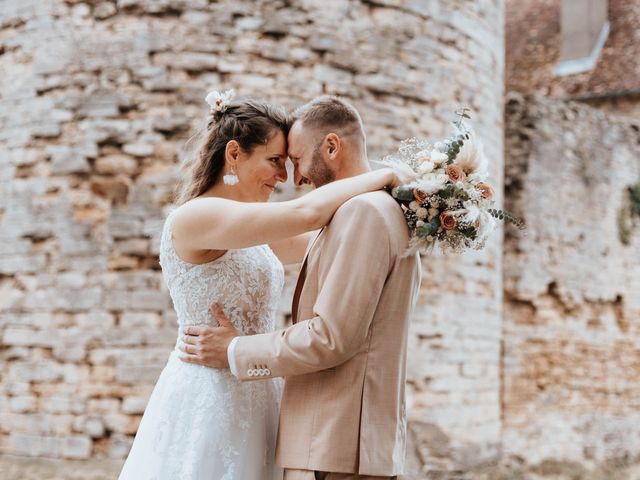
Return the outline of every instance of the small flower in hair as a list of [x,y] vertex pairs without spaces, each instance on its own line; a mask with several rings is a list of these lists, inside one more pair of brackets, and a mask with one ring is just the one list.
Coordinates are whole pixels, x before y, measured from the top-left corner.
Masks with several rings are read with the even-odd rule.
[[223,92],[213,91],[209,92],[204,100],[211,106],[211,112],[224,112],[228,107],[230,102],[235,95],[235,92],[232,88]]

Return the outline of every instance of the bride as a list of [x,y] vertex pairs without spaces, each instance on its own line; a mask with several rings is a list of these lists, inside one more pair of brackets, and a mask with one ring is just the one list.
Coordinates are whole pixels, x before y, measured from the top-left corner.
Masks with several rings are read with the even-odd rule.
[[[262,333],[276,329],[276,312],[282,292],[284,277],[282,264],[298,263],[302,261],[311,232],[327,224],[338,207],[353,196],[382,188],[393,183],[396,178],[389,168],[329,183],[295,200],[267,203],[277,183],[286,181],[288,118],[282,108],[253,100],[230,100],[229,95],[213,92],[206,98],[212,107],[202,143],[188,165],[179,198],[179,207],[167,216],[161,239],[160,263],[178,318],[178,339],[186,325],[214,324],[208,305],[219,303],[236,328],[245,334]],[[153,390],[129,455],[119,476],[120,480],[269,480],[282,479],[282,472],[273,463],[280,391],[279,379],[260,382],[240,382],[227,370],[218,370],[182,362],[176,345]]]

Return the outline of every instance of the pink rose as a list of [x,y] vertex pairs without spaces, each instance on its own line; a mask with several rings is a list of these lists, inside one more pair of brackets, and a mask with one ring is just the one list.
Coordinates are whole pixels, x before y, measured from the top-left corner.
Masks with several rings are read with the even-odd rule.
[[416,201],[420,203],[424,202],[428,196],[428,194],[422,190],[416,187],[413,191],[413,195]]
[[445,173],[448,175],[449,179],[452,183],[456,183],[465,180],[466,176],[462,168],[458,165],[454,163],[455,164],[448,165],[445,170]]
[[491,199],[493,196],[494,192],[491,186],[487,184],[482,182],[478,182],[475,186],[475,188],[481,191],[481,198],[484,199]]
[[448,212],[444,212],[439,215],[440,224],[444,230],[452,230],[456,227],[457,223],[457,222],[456,218],[450,213]]

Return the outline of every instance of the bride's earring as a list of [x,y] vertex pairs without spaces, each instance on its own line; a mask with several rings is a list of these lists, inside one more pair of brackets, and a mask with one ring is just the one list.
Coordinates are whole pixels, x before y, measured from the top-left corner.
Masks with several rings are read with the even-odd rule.
[[223,176],[223,181],[225,185],[231,185],[231,186],[235,185],[239,183],[239,179],[235,171],[235,167],[231,167],[231,172]]

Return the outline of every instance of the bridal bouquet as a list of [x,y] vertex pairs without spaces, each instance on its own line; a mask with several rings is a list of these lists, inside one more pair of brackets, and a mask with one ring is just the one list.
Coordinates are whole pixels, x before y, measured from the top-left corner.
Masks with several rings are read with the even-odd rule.
[[477,136],[463,124],[463,118],[470,118],[464,109],[459,115],[459,120],[454,122],[455,130],[450,137],[432,144],[425,140],[413,138],[402,141],[398,152],[384,158],[380,163],[396,170],[401,178],[411,179],[408,183],[394,188],[391,193],[402,206],[411,234],[408,254],[418,251],[427,252],[437,244],[444,250],[459,252],[468,248],[481,250],[498,220],[507,220],[522,229],[524,225],[523,221],[508,212],[494,207],[494,189],[486,182],[488,165]]

